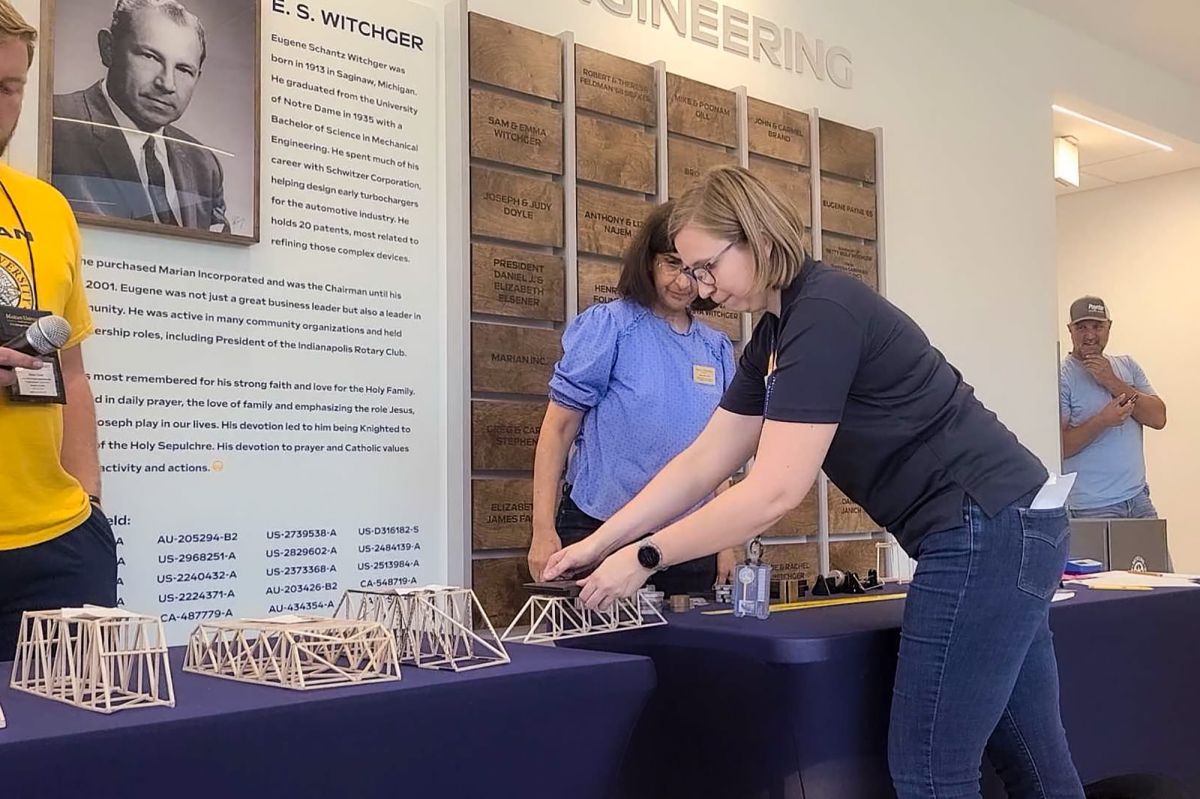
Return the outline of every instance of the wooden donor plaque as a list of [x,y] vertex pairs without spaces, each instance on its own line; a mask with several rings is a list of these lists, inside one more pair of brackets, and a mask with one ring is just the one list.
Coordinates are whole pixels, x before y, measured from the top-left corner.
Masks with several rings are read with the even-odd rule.
[[472,465],[475,470],[532,470],[534,453],[546,407],[546,402],[508,402],[476,400],[472,402]]
[[530,596],[522,586],[531,580],[525,555],[515,557],[477,559],[472,562],[472,587],[494,627],[501,628],[508,626]]
[[878,271],[875,245],[871,243],[864,244],[857,241],[832,234],[825,234],[822,238],[822,260],[852,275],[878,291]]
[[581,313],[592,305],[605,303],[619,298],[616,288],[621,266],[615,263],[581,258],[578,263],[578,312]]
[[509,549],[527,549],[531,542],[532,518],[532,479],[473,479],[472,484],[472,538],[474,550]]
[[734,92],[722,89],[677,75],[667,73],[667,113],[668,131],[685,135],[730,147],[737,146],[736,96]]
[[720,165],[735,165],[738,157],[724,148],[670,136],[668,140],[668,196],[673,199],[678,197],[699,180],[709,168]]
[[[830,541],[829,550],[830,568],[845,571],[853,571],[862,579],[866,579],[868,571],[877,567],[876,539],[858,539],[849,541]],[[880,577],[886,576],[881,573]]]
[[560,183],[477,166],[471,168],[471,233],[529,243],[559,247],[563,246],[563,188]]
[[582,108],[650,126],[655,125],[657,113],[654,68],[580,45],[576,45],[575,71],[576,75],[576,107]]
[[748,97],[748,148],[751,153],[767,156],[797,165],[808,166],[811,160],[810,147],[810,125],[808,115],[785,107]]
[[862,508],[849,499],[843,492],[830,481],[828,491],[829,517],[829,531],[831,535],[866,532],[875,532],[881,529]]
[[876,210],[874,189],[822,177],[821,182],[822,229],[861,239],[874,240],[876,236]]
[[469,79],[560,102],[563,93],[562,62],[562,43],[558,38],[475,13],[469,13]]
[[812,214],[811,185],[810,172],[795,166],[752,155],[749,160],[749,171],[758,177],[778,194],[792,204],[798,212],[805,228],[811,226]]
[[762,535],[765,537],[795,537],[816,535],[818,531],[818,506],[816,484],[801,505],[789,512],[770,529]]
[[821,172],[836,175],[868,183],[874,183],[876,179],[876,144],[874,134],[826,119],[819,119]]
[[481,323],[472,323],[471,370],[472,390],[478,392],[496,392],[545,396],[554,365],[562,355],[561,333],[556,330]]
[[547,321],[563,321],[565,317],[565,263],[563,257],[489,244],[475,243],[472,247],[472,312]]
[[641,228],[644,220],[653,208],[653,203],[627,195],[584,186],[577,188],[577,240],[579,252],[618,257],[622,256],[628,244]]
[[742,337],[741,324],[741,314],[718,307],[711,311],[699,312],[695,315],[699,321],[722,332],[734,342],[740,341]]
[[642,129],[623,123],[604,120],[595,117],[576,115],[577,179],[649,194],[655,193],[657,180],[656,153],[656,140],[653,134]]
[[557,174],[563,173],[563,121],[561,109],[514,98],[484,89],[472,89],[470,97],[470,156]]
[[769,544],[764,546],[763,560],[772,566],[772,580],[807,578],[811,588],[819,571],[819,546],[815,543],[790,543],[786,544]]

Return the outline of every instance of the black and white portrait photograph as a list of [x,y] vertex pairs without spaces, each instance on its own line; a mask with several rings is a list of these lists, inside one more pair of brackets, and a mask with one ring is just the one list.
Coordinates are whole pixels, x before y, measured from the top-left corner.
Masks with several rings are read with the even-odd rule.
[[49,19],[53,31],[44,58],[43,93],[53,96],[42,107],[51,109],[48,157],[42,157],[50,181],[65,196],[82,223],[252,244],[258,237],[258,111],[259,53],[257,0],[52,0]]

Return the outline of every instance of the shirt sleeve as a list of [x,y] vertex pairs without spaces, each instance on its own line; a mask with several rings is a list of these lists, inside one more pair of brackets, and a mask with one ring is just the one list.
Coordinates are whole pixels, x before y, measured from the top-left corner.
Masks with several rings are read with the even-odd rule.
[[1154,388],[1150,383],[1143,369],[1132,357],[1128,357],[1127,362],[1132,378],[1132,385],[1137,392],[1151,395],[1156,395]]
[[751,341],[747,343],[738,361],[737,369],[725,391],[719,406],[729,412],[745,416],[762,416],[766,396],[764,380],[766,363],[774,328],[769,319],[763,319],[756,327]]
[[71,326],[72,335],[62,349],[69,349],[78,345],[93,333],[94,327],[85,291],[85,280],[82,270],[80,247],[80,236],[76,220],[65,200],[61,200],[63,208],[61,212],[65,217],[64,223],[66,228],[63,245],[63,256],[70,274],[71,288],[64,304],[63,316]]
[[1060,407],[1060,418],[1063,423],[1069,422],[1071,416],[1070,406],[1071,400],[1071,389],[1070,382],[1067,375],[1067,369],[1065,365],[1060,368],[1059,383]]
[[570,409],[585,412],[595,407],[607,392],[617,353],[620,328],[612,310],[606,305],[596,305],[577,317],[568,327],[563,336],[563,356],[556,365],[549,384],[549,398],[557,404]]
[[839,423],[864,350],[864,333],[858,322],[845,307],[831,300],[814,298],[798,300],[792,307],[780,333],[775,368],[767,394],[765,418],[778,421],[829,424]]

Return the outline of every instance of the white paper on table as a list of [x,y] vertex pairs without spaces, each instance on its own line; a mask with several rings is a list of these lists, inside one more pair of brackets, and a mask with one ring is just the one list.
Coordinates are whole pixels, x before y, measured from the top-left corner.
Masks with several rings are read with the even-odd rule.
[[1075,592],[1069,591],[1057,590],[1051,602],[1058,602],[1068,600],[1075,596]]
[[1178,575],[1174,574],[1160,575],[1143,572],[1121,571],[1111,571],[1090,575],[1081,575],[1068,582],[1085,585],[1125,585],[1154,588],[1163,587],[1180,587],[1195,588],[1200,587],[1197,583],[1189,579],[1187,575]]
[[1064,507],[1077,475],[1073,473],[1062,475],[1051,473],[1048,479],[1039,491],[1030,506],[1030,510],[1051,510]]

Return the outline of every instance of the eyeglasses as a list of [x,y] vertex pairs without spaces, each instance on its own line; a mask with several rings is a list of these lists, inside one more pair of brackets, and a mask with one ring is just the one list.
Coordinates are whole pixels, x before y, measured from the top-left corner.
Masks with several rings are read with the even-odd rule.
[[664,267],[671,273],[673,278],[681,274],[686,275],[691,281],[711,287],[715,287],[716,281],[713,273],[719,261],[730,248],[738,242],[730,241],[720,251],[710,258],[696,266],[686,267],[675,255],[664,255],[661,261]]

